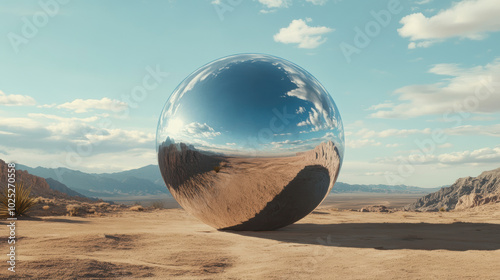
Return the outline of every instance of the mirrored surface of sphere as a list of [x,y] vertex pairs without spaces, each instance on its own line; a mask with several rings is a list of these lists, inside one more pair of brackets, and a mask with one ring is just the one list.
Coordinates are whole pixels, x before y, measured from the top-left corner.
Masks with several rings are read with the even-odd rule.
[[242,54],[222,58],[203,66],[188,76],[174,91],[166,103],[159,120],[157,134],[158,161],[163,178],[170,192],[184,209],[207,224],[219,229],[244,230],[272,230],[294,223],[311,212],[324,200],[336,181],[342,162],[344,151],[344,134],[341,118],[333,99],[325,89],[311,74],[289,61],[273,56],[258,54]]

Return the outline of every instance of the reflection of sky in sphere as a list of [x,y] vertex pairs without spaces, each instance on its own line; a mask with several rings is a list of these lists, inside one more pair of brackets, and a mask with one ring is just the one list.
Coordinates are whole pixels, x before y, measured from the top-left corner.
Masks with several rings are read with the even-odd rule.
[[344,139],[342,123],[339,113],[331,97],[319,82],[309,73],[292,63],[273,56],[253,54],[246,54],[227,57],[212,62],[195,71],[178,86],[166,104],[158,124],[157,142],[158,146],[169,137],[177,143],[182,142],[192,145],[198,149],[231,155],[255,155],[259,156],[290,155],[314,148],[320,143],[331,140],[336,144],[342,157],[344,149]]

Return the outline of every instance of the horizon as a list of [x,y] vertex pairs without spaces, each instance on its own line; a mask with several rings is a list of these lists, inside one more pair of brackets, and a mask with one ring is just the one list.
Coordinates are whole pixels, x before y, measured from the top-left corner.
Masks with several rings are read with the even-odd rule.
[[[122,3],[116,0],[104,2],[48,0],[44,1],[19,1],[0,4],[0,33],[4,36],[0,48],[0,159],[32,167],[63,168],[96,174],[120,172],[158,164],[155,143],[157,126],[163,106],[176,87],[192,72],[213,60],[237,53],[261,53],[281,57],[302,67],[319,80],[333,98],[343,120],[345,136],[345,155],[338,181],[350,184],[402,185],[432,188],[453,184],[458,178],[473,176],[500,167],[499,123],[500,101],[499,4],[493,0],[432,1],[368,1],[316,0],[275,0],[243,1],[207,0],[191,3],[184,1]],[[200,128],[199,134],[211,133]]]
[[[352,185],[371,185],[375,186],[379,185],[386,186],[399,186],[414,187],[426,189],[433,189],[445,187],[447,186],[451,186],[455,181],[459,179],[458,177],[453,183],[443,185],[439,186],[423,187],[413,185],[397,184],[364,184],[348,183],[340,181],[337,180],[336,182]],[[65,168],[71,171],[75,171],[84,173],[89,174],[101,175],[106,174],[111,174],[125,172],[132,171],[144,168],[151,166],[159,168],[158,164],[151,164],[140,167],[131,169],[130,169],[113,172],[94,173],[90,173],[79,170],[67,168],[68,167],[57,167],[60,168]],[[39,166],[31,166],[21,163],[16,163],[16,165],[20,165],[33,169],[39,168],[50,169],[49,167]],[[160,174],[160,170],[158,169],[158,170]],[[331,191],[335,190],[333,188]],[[484,170],[487,171],[491,171],[489,170]],[[52,178],[55,180],[57,179]]]

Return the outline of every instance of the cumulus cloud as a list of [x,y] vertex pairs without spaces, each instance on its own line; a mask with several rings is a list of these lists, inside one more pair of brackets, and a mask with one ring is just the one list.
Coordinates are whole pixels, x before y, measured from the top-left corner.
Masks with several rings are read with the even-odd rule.
[[388,129],[380,131],[376,131],[365,128],[363,128],[354,133],[350,132],[345,135],[353,135],[357,138],[364,138],[362,139],[380,137],[378,138],[399,137],[404,137],[415,134],[431,134],[432,132],[431,128],[419,129]]
[[468,68],[462,68],[458,65],[454,64],[438,64],[431,68],[429,72],[437,75],[444,76],[440,82],[432,84],[412,85],[397,89],[395,92],[398,96],[399,102],[395,104],[387,103],[372,106],[371,109],[377,111],[370,115],[375,118],[408,118],[426,115],[444,114],[448,114],[460,112],[475,113],[491,113],[500,112],[500,107],[496,104],[500,104],[500,63],[500,59],[495,59],[494,61],[484,66],[480,66]]
[[205,138],[212,138],[216,136],[221,135],[221,133],[216,131],[211,127],[205,123],[201,124],[202,123],[192,122],[184,127],[183,132],[185,134],[192,137]]
[[334,31],[334,29],[322,26],[313,27],[306,24],[312,20],[308,19],[307,18],[305,22],[303,19],[298,19],[291,22],[288,27],[281,28],[278,33],[274,35],[274,41],[279,42],[286,44],[298,44],[298,48],[305,48],[310,49],[315,48],[322,44],[326,41],[326,38],[322,38],[324,34]]
[[306,111],[304,107],[300,106],[296,111],[297,114],[301,114],[305,112]]
[[309,2],[313,4],[314,5],[323,5],[329,0],[306,0],[306,2]]
[[32,97],[24,95],[17,95],[11,94],[7,95],[2,91],[0,91],[0,105],[9,106],[31,106],[36,104],[36,102]]
[[276,9],[269,10],[261,9],[259,12],[259,13],[264,14],[268,14],[276,12]]
[[[38,151],[47,151],[57,153],[68,153],[68,149],[76,150],[77,145],[85,146],[85,151],[83,156],[90,156],[102,153],[121,152],[137,148],[154,148],[155,133],[148,133],[136,130],[118,129],[106,122],[102,122],[97,117],[83,118],[69,118],[52,115],[42,114],[28,114],[28,117],[20,118],[4,118],[0,119],[0,131],[4,131],[8,133],[2,135],[2,144],[11,149],[23,149],[30,147]],[[33,145],[33,139],[36,139],[36,145]]]
[[446,134],[453,135],[483,135],[487,136],[500,137],[500,124],[497,124],[493,125],[466,125],[449,128],[444,130]]
[[[122,111],[128,108],[128,104],[122,101],[111,99],[105,97],[99,100],[97,99],[77,99],[71,102],[67,102],[56,106],[58,108],[62,108],[66,109],[71,110],[77,113],[84,113],[93,110],[100,110],[116,112]],[[51,105],[46,106],[50,107]]]
[[433,131],[429,128],[424,128],[426,129],[390,129],[384,130],[378,133],[378,136],[384,138],[398,136],[405,137],[409,135],[416,134],[429,134]]
[[[317,80],[313,79],[312,80],[301,71],[292,65],[282,64],[281,66],[285,71],[291,82],[295,84],[298,87],[290,91],[285,94],[286,96],[295,97],[310,103],[315,106],[309,110],[307,119],[298,123],[297,126],[311,127],[310,131],[318,131],[328,129],[333,129],[337,128],[341,130],[343,129],[339,114],[334,110],[330,100],[327,95],[322,93],[327,91],[323,87]],[[303,110],[299,109],[296,113],[304,114],[308,110]],[[306,133],[309,132],[305,130],[300,133]]]
[[[476,40],[484,39],[489,32],[495,32],[500,30],[500,18],[498,15],[500,12],[500,6],[497,0],[464,0],[454,4],[451,8],[441,11],[437,14],[431,17],[427,17],[420,13],[416,13],[408,15],[402,18],[400,22],[404,26],[397,30],[399,35],[410,40],[409,48],[423,47],[427,47],[436,42],[446,39],[455,37]],[[429,1],[421,1],[422,5]]]
[[408,162],[408,159],[412,159],[411,163],[416,165],[429,164],[454,165],[468,164],[497,163],[500,161],[500,147],[495,147],[493,148],[487,147],[481,149],[461,151],[455,152],[438,154],[436,155],[432,154],[412,153],[407,156],[402,156],[383,158],[377,160],[378,162],[385,163],[392,163],[397,164],[403,162]]
[[346,146],[350,148],[360,148],[368,146],[380,146],[381,144],[381,143],[373,139],[352,139],[354,140],[350,140],[346,141]]
[[258,0],[259,2],[268,8],[285,8],[289,6],[290,2],[291,1],[285,0]]

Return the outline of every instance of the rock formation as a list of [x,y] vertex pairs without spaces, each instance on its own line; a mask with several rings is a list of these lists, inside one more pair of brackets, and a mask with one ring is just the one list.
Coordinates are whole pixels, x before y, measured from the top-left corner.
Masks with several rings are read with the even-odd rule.
[[438,211],[441,209],[448,210],[469,208],[488,203],[500,202],[500,168],[493,170],[484,172],[477,177],[468,177],[458,179],[454,184],[449,187],[445,187],[434,193],[429,194],[421,198],[416,202],[405,207],[405,209],[412,211]]

